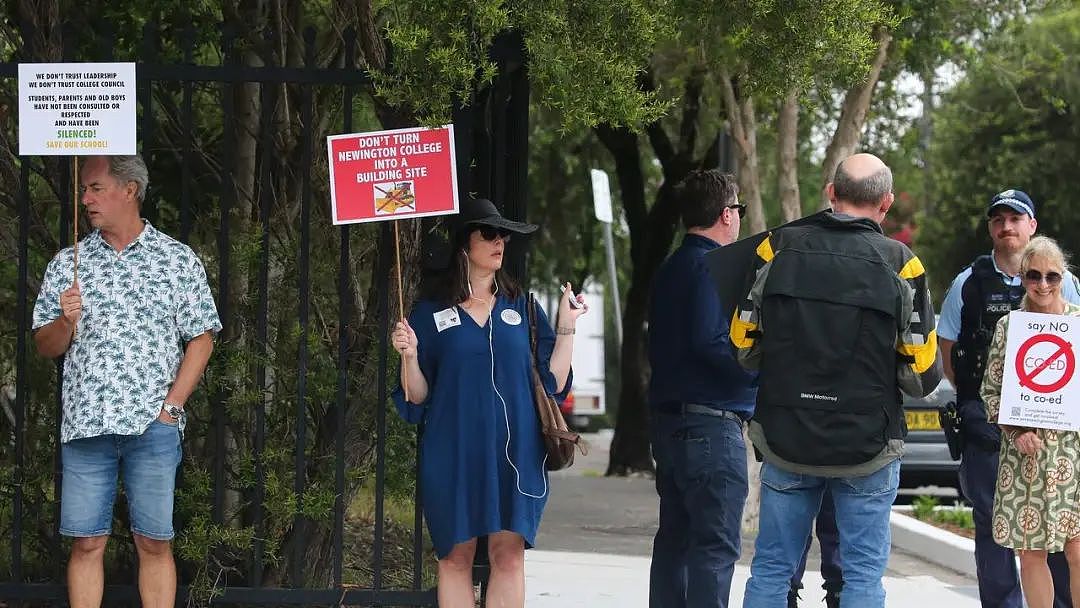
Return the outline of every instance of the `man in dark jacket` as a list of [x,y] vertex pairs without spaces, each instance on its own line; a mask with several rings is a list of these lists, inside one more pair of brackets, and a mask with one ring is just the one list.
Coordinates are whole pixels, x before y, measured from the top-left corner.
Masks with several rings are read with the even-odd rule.
[[839,603],[844,607],[883,608],[886,594],[881,583],[891,547],[889,514],[897,490],[905,427],[900,391],[919,397],[927,395],[941,381],[941,365],[937,353],[934,316],[922,264],[906,246],[883,235],[880,225],[893,201],[891,171],[879,158],[860,153],[842,161],[828,190],[833,212],[771,233],[757,249],[760,264],[753,287],[732,322],[731,337],[743,365],[759,370],[759,391],[749,437],[762,457],[760,528],[743,607],[766,608],[782,606],[826,487],[833,496],[845,580]]
[[737,239],[745,206],[738,203],[734,177],[714,170],[692,172],[680,186],[681,217],[687,232],[680,247],[663,263],[654,281],[649,318],[649,356],[652,372],[649,391],[653,455],[657,463],[656,486],[660,499],[659,527],[654,543],[650,582],[650,608],[725,608],[728,604],[731,581],[741,550],[741,518],[747,494],[746,450],[743,435],[745,421],[753,414],[756,375],[741,368],[729,340],[728,317],[703,259],[705,254]]

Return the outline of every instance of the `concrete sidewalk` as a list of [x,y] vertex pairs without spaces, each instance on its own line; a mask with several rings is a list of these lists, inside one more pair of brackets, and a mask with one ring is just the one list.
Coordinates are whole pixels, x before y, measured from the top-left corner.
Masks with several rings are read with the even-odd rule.
[[[643,477],[619,478],[602,477],[607,464],[610,433],[589,436],[593,450],[569,469],[551,475],[551,493],[534,549],[526,552],[527,605],[531,608],[578,607],[647,607],[651,547],[658,523],[658,501],[653,481]],[[925,556],[926,548],[908,552],[894,545],[886,574],[887,607],[978,608],[977,584],[973,578],[931,562]],[[802,608],[823,608],[818,545],[815,541],[808,560],[808,569],[804,579]],[[740,607],[754,547],[753,536],[743,537],[742,556],[733,581],[730,607]]]
[[[649,572],[650,560],[646,557],[588,553],[530,550],[526,554],[526,575],[527,605],[531,608],[563,608],[568,607],[613,608],[644,607],[648,605]],[[930,575],[900,577],[887,576],[884,582],[887,594],[886,606],[897,608],[915,606],[960,608],[978,608],[977,590],[971,585],[950,584]],[[818,572],[810,570],[805,574],[802,607],[822,606],[820,587],[822,580]],[[739,564],[733,581],[730,606],[740,606],[749,567]]]

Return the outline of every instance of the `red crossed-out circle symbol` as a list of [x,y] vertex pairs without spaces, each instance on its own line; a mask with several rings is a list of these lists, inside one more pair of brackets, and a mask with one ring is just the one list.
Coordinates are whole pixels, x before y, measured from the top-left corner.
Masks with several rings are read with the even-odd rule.
[[[1021,385],[1036,392],[1043,393],[1053,392],[1061,389],[1071,380],[1075,369],[1075,355],[1072,349],[1072,345],[1063,338],[1053,334],[1038,334],[1026,340],[1018,350],[1015,362],[1017,375]],[[1031,348],[1041,343],[1048,343],[1058,346],[1057,350],[1029,371],[1025,369],[1024,362]],[[1035,377],[1056,361],[1060,357],[1065,357],[1065,371],[1059,379],[1049,384],[1040,384],[1035,381]]]

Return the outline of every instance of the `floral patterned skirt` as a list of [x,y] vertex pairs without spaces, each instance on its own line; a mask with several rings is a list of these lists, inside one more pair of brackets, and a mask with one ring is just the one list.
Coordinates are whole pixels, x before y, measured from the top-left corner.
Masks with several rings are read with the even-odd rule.
[[1044,443],[1043,449],[1033,456],[1024,456],[1003,436],[994,503],[992,531],[995,542],[1003,546],[1015,549],[1057,552],[1063,550],[1066,541],[1080,536],[1080,482],[1076,470],[1080,462],[1080,433],[1040,429],[1036,431]]

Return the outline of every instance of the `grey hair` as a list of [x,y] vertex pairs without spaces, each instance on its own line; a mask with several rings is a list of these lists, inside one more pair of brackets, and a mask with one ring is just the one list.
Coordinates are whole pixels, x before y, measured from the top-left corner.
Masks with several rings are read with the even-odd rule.
[[1030,268],[1031,260],[1037,257],[1044,259],[1052,265],[1059,265],[1063,272],[1069,268],[1069,256],[1065,253],[1054,239],[1044,236],[1037,236],[1032,238],[1021,254],[1021,271],[1025,272]]
[[136,197],[140,204],[144,200],[149,181],[147,165],[139,154],[130,156],[106,156],[109,168],[109,174],[122,184],[133,182],[137,185]]
[[837,200],[851,203],[858,206],[867,206],[879,203],[883,197],[892,191],[893,185],[893,178],[891,170],[887,165],[872,174],[859,179],[855,179],[845,171],[843,161],[837,167],[833,181],[834,194]]

